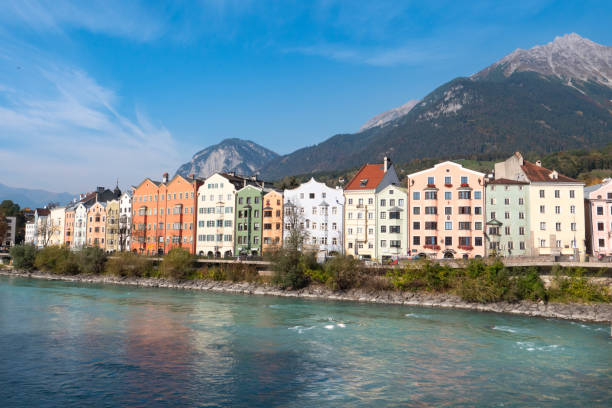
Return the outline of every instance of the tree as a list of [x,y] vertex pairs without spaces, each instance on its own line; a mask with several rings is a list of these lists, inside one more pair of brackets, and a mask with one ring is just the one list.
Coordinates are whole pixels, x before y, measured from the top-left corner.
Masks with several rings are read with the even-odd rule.
[[4,236],[5,238],[9,226],[2,211],[0,209],[0,246],[2,245],[4,241]]
[[300,207],[294,203],[288,202],[285,206],[285,215],[284,219],[285,227],[288,231],[287,236],[285,239],[284,246],[288,251],[301,251],[309,235],[305,227],[304,218],[302,215]]
[[47,247],[52,237],[59,232],[61,229],[60,225],[53,224],[51,218],[47,216],[47,220],[41,221],[37,232],[39,245],[43,247]]

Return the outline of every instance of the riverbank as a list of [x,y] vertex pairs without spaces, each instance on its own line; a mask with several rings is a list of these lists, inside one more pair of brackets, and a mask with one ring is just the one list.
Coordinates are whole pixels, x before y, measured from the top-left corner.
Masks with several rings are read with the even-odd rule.
[[39,272],[28,272],[0,270],[0,275],[17,277],[87,283],[125,285],[190,290],[198,290],[239,294],[305,298],[312,299],[374,303],[447,308],[511,314],[594,322],[612,322],[612,304],[608,303],[579,304],[575,303],[550,303],[522,301],[517,303],[501,302],[484,304],[467,302],[452,294],[441,294],[421,292],[402,292],[398,291],[353,289],[337,293],[322,285],[312,285],[300,290],[284,290],[272,285],[256,283],[203,280],[175,281],[158,278],[124,278],[108,275],[58,275]]

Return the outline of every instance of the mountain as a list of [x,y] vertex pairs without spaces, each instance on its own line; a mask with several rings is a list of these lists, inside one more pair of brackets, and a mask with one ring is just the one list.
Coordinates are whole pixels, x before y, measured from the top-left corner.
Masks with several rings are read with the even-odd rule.
[[65,204],[71,201],[75,195],[68,193],[58,193],[42,190],[11,187],[0,183],[0,202],[4,200],[10,200],[20,205],[21,208],[32,208],[43,207],[51,202],[56,202],[61,204]]
[[242,175],[251,175],[256,174],[259,169],[269,162],[279,157],[278,154],[251,141],[234,138],[224,140],[218,144],[206,148],[198,152],[192,157],[191,161],[180,166],[176,173],[186,177],[193,173],[196,177],[205,178],[217,172],[235,172]]
[[407,114],[411,109],[419,103],[419,100],[410,100],[405,104],[382,113],[375,116],[362,125],[359,132],[375,127],[385,126],[387,123]]
[[460,77],[452,80],[431,92],[404,115],[353,134],[338,134],[317,145],[300,149],[264,166],[260,172],[269,179],[278,179],[285,176],[354,168],[368,162],[380,161],[388,154],[397,164],[421,158],[496,156],[520,150],[544,154],[563,150],[603,146],[612,139],[612,47],[601,45],[572,33],[557,38],[551,43],[526,50],[517,50],[471,77]]

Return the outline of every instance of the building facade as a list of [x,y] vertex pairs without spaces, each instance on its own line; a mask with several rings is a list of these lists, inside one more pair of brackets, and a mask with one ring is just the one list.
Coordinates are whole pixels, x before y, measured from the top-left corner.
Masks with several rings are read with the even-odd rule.
[[395,168],[387,157],[382,164],[365,164],[349,182],[344,190],[345,203],[344,212],[344,239],[345,253],[364,259],[378,259],[377,252],[377,214],[376,193],[390,185],[400,185]]
[[484,240],[484,212],[485,174],[467,169],[456,163],[448,161],[436,165],[432,168],[408,175],[407,179],[409,199],[410,245],[412,255],[423,254],[431,258],[464,258],[485,257]]
[[125,251],[130,249],[131,244],[132,222],[132,203],[133,195],[132,191],[127,191],[122,194],[120,198],[120,212],[119,223],[118,246],[118,251]]
[[[319,251],[321,256],[344,252],[343,231],[344,204],[345,200],[343,190],[339,188],[332,188],[312,178],[307,182],[303,183],[295,189],[286,189],[283,194],[285,207],[295,208],[297,213],[304,224],[304,229],[307,234],[305,245],[311,250]],[[283,223],[284,236],[288,236],[291,227],[288,222]],[[287,214],[287,208],[284,209]]]
[[87,244],[87,230],[88,208],[84,203],[80,202],[76,206],[74,212],[74,238],[72,242],[71,248],[78,250],[86,246]]
[[397,260],[408,255],[408,197],[406,189],[395,185],[389,185],[381,190],[376,194],[377,206],[377,259],[382,261],[393,260]]
[[132,232],[131,245],[132,251],[144,254],[160,254],[167,253],[173,248],[184,248],[194,255],[195,246],[197,191],[202,182],[197,179],[187,179],[177,174],[170,182],[166,172],[161,182],[145,179],[134,191],[132,206]]
[[76,205],[74,203],[67,206],[65,211],[64,234],[64,245],[69,248],[73,246],[74,233],[75,213],[75,209]]
[[16,229],[16,220],[17,220],[15,216],[4,217],[8,227],[5,234],[4,238],[0,242],[0,246],[7,248],[13,247],[15,245]]
[[256,186],[248,185],[237,191],[236,196],[236,225],[234,234],[236,238],[235,247],[235,255],[246,255],[261,256],[262,252],[262,216],[264,189]]
[[107,209],[106,211],[107,203],[105,202],[97,202],[88,209],[87,216],[87,233],[86,238],[87,246],[94,246],[102,249],[106,249],[106,221]]
[[486,229],[485,234],[487,255],[496,256],[524,256],[531,254],[531,247],[529,219],[529,183],[525,182],[506,179],[493,179],[486,184]]
[[494,177],[519,181],[529,182],[529,205],[530,247],[532,256],[565,256],[571,259],[583,259],[586,251],[585,236],[584,183],[560,174],[556,171],[544,168],[539,161],[532,163],[523,159],[522,155],[517,152],[505,161],[495,164]]
[[612,179],[605,179],[602,183],[584,188],[585,200],[586,229],[587,241],[587,252],[596,257],[612,256]]
[[119,243],[120,232],[119,229],[120,207],[120,199],[114,199],[106,202],[106,223],[105,227],[106,231],[105,242],[105,248],[107,252],[116,252],[120,250]]
[[282,246],[283,230],[283,193],[273,190],[272,190],[263,195],[262,244],[262,252],[267,252],[272,251]]
[[58,246],[64,245],[65,227],[65,219],[66,207],[55,207],[50,210],[50,214],[47,220],[47,226],[48,234],[50,235],[48,243],[49,245]]
[[198,190],[197,238],[196,251],[198,255],[223,257],[232,256],[235,252],[235,244],[234,240],[236,192],[247,184],[247,180],[232,173],[216,173],[205,180]]

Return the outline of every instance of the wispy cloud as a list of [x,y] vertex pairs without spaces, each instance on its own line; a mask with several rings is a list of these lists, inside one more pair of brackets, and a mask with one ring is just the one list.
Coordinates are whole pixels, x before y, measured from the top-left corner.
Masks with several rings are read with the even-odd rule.
[[289,48],[284,49],[284,53],[295,53],[312,56],[318,56],[348,63],[361,64],[384,67],[403,65],[417,65],[429,61],[445,59],[447,54],[422,49],[417,47],[405,46],[401,46],[390,48],[381,47],[355,48],[337,44],[321,44],[317,45]]
[[154,123],[144,114],[136,109],[131,118],[120,111],[121,100],[113,90],[102,85],[84,71],[74,67],[49,63],[30,68],[28,73],[34,86],[24,86],[17,89],[0,82],[0,173],[5,184],[21,186],[40,187],[53,190],[87,190],[98,184],[112,184],[118,177],[124,185],[138,182],[143,177],[174,169],[179,163],[176,143],[171,134],[164,126]]
[[113,0],[93,0],[89,1],[55,0],[51,2],[40,0],[7,0],[0,2],[0,21],[7,25],[23,28],[25,26],[34,31],[41,32],[53,32],[61,35],[72,29],[83,29],[94,33],[127,38],[138,41],[148,41],[158,38],[167,31],[165,9],[157,10],[147,7],[148,2]]

